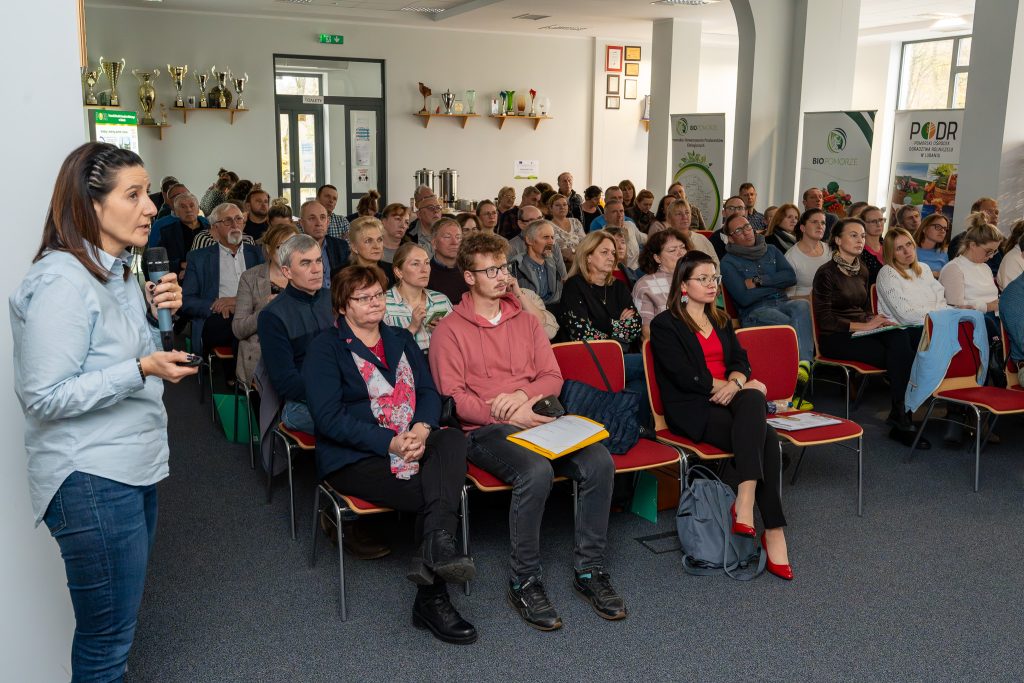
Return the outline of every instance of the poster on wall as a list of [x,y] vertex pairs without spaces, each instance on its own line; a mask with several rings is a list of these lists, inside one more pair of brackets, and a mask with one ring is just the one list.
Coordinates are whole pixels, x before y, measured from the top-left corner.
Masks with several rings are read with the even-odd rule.
[[539,160],[514,160],[513,177],[515,179],[536,180],[540,178]]
[[940,211],[952,221],[956,198],[957,170],[961,145],[963,110],[914,110],[897,112],[894,121],[894,136],[889,208],[891,216],[904,204],[918,206],[923,217]]
[[376,120],[373,112],[350,110],[351,141],[349,161],[349,170],[352,195],[348,198],[354,207],[363,194],[377,187],[377,174],[375,154],[376,142]]
[[801,159],[800,192],[812,187],[821,189],[824,196],[824,209],[842,218],[853,202],[866,200],[870,190],[870,168],[875,111],[807,112],[804,116]]
[[137,113],[133,111],[94,110],[92,125],[93,141],[109,143],[121,148],[130,150],[139,154],[139,142],[137,124]]
[[718,226],[722,204],[721,188],[723,184],[725,149],[725,113],[719,114],[684,114],[671,116],[672,136],[672,181],[681,183],[685,189],[688,201],[699,209],[708,230],[714,230]]

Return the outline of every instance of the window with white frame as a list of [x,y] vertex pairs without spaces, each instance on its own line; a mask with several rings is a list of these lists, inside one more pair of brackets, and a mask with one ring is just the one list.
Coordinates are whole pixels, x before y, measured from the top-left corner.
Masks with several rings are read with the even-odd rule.
[[898,109],[924,109],[961,108],[965,106],[972,37],[970,35],[903,43]]

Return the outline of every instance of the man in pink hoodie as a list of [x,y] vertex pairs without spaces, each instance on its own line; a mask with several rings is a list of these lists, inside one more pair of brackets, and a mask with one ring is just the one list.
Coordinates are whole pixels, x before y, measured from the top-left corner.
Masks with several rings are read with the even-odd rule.
[[492,233],[474,232],[464,239],[456,261],[470,289],[451,314],[439,323],[432,334],[429,363],[440,393],[454,397],[457,416],[469,436],[468,457],[474,464],[514,486],[509,516],[511,543],[509,602],[528,624],[540,630],[555,630],[563,626],[543,587],[539,547],[541,521],[554,477],[567,476],[579,484],[579,504],[574,553],[574,587],[588,600],[601,617],[612,620],[626,617],[623,600],[615,591],[603,566],[615,466],[607,449],[600,442],[553,461],[505,439],[508,435],[552,420],[533,412],[533,405],[544,396],[560,394],[562,378],[547,336],[535,317],[526,313],[510,288],[506,240]]

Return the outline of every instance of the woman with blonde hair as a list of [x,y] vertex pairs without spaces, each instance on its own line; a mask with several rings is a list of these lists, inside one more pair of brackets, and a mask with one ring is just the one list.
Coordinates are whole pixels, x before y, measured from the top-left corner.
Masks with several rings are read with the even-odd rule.
[[494,203],[498,209],[499,215],[509,210],[515,206],[516,198],[516,193],[515,189],[509,186],[504,186],[498,191],[496,199]]
[[951,306],[972,308],[984,312],[989,323],[991,336],[998,334],[998,325],[994,315],[998,308],[998,290],[987,263],[999,250],[1003,237],[997,228],[987,222],[987,216],[980,211],[968,217],[968,229],[960,242],[958,256],[950,261],[941,271],[939,279],[945,290],[946,300]]
[[351,223],[348,238],[351,246],[350,265],[373,266],[381,269],[390,284],[394,284],[394,271],[381,263],[384,253],[383,225],[380,220],[374,217],[361,217]]
[[948,308],[943,287],[933,276],[930,269],[917,261],[918,250],[913,237],[909,231],[901,227],[889,229],[883,241],[883,256],[885,264],[880,271],[876,282],[878,299],[878,312],[897,323],[905,325],[923,325],[924,319],[930,311]]
[[576,248],[585,235],[582,223],[576,218],[569,216],[569,204],[567,196],[554,192],[547,201],[547,207],[549,215],[549,220],[555,227],[555,246],[560,252],[563,259],[567,264],[571,264]]
[[917,257],[918,261],[928,267],[936,277],[949,260],[947,251],[949,246],[951,234],[949,219],[942,213],[936,212],[925,218],[913,234],[915,243],[917,247]]

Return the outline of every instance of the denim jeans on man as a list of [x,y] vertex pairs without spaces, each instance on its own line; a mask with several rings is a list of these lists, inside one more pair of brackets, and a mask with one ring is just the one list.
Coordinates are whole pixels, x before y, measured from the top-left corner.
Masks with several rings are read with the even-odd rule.
[[781,301],[771,301],[751,311],[741,319],[741,327],[751,327],[777,325],[789,325],[795,329],[799,348],[799,361],[812,361],[814,356],[813,334],[809,301],[800,299]]
[[307,404],[299,401],[286,401],[282,410],[281,419],[288,428],[311,434],[315,432],[314,422]]
[[131,486],[108,479],[75,471],[65,480],[52,500],[44,516],[44,522],[59,545],[64,562],[76,621],[72,650],[73,683],[122,681],[132,643],[144,587],[147,563],[154,537],[157,517],[157,494],[155,485]]
[[508,435],[521,429],[507,424],[491,424],[470,432],[467,456],[471,462],[513,486],[509,517],[509,530],[512,549],[510,563],[512,579],[518,582],[542,575],[540,555],[540,529],[546,502],[555,476],[564,476],[578,482],[578,517],[575,525],[574,548],[574,568],[579,571],[603,565],[614,475],[614,465],[610,454],[602,444],[595,444],[553,461],[507,440]]

